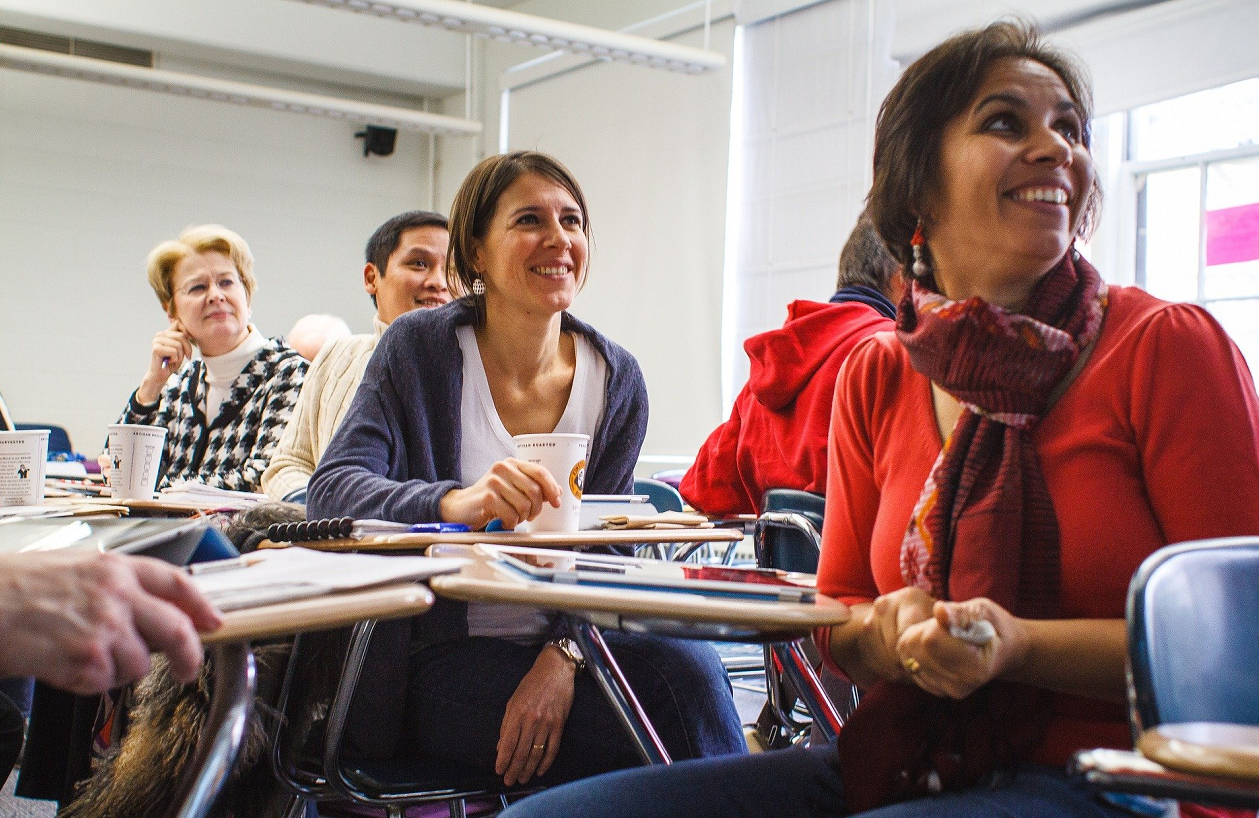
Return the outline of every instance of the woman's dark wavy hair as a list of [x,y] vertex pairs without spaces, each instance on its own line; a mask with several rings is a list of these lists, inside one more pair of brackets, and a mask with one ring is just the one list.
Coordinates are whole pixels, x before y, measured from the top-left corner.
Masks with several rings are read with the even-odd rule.
[[[907,276],[912,276],[911,240],[919,217],[925,213],[927,198],[939,183],[941,142],[945,126],[968,108],[993,63],[1004,58],[1025,58],[1045,65],[1061,78],[1083,121],[1082,144],[1091,148],[1092,96],[1086,69],[1076,59],[1046,43],[1034,23],[1012,18],[954,35],[908,66],[882,104],[877,121],[874,144],[874,172],[867,207],[876,228],[892,255],[900,262]],[[1095,175],[1076,234],[1083,239],[1092,234],[1100,208],[1101,190]]]

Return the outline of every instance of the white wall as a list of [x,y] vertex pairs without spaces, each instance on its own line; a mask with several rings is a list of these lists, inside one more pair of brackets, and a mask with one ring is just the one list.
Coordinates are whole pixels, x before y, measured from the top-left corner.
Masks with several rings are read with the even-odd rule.
[[834,291],[839,253],[859,214],[870,183],[873,128],[878,106],[898,74],[898,67],[888,56],[891,19],[886,5],[867,0],[833,0],[754,22],[745,28],[741,71],[743,110],[735,171],[739,178],[731,243],[734,253],[729,281],[734,285],[728,308],[725,400],[731,401],[748,376],[748,362],[741,345],[748,336],[782,325],[788,303],[797,299],[826,301]]
[[362,248],[371,232],[382,220],[404,209],[429,205],[428,137],[402,131],[393,156],[365,159],[351,124],[0,69],[0,355],[0,387],[18,422],[54,422],[67,427],[78,450],[94,453],[145,369],[151,335],[165,326],[163,314],[145,279],[144,260],[151,247],[190,224],[219,221],[240,232],[253,247],[259,286],[253,305],[256,324],[267,335],[285,333],[297,317],[310,312],[340,313],[356,331],[369,331],[372,308],[361,286]]
[[[217,219],[241,231],[254,245],[262,285],[254,307],[264,332],[282,333],[300,313],[332,310],[363,331],[371,311],[358,283],[361,246],[377,223],[399,210],[432,204],[445,211],[461,178],[480,157],[496,152],[502,70],[544,51],[478,41],[472,112],[487,128],[482,139],[438,139],[435,179],[429,175],[428,137],[400,132],[394,157],[363,159],[347,124],[0,71],[0,387],[20,419],[62,422],[83,450],[92,450],[142,371],[145,348],[163,318],[143,280],[142,259],[153,244],[192,223]],[[602,63],[542,80],[512,93],[510,145],[552,151],[575,170],[591,200],[595,245],[593,274],[574,311],[631,349],[643,363],[654,407],[645,453],[689,455],[722,417],[719,375],[731,70],[692,77]],[[1101,0],[947,3],[942,0],[741,0],[758,60],[750,75],[767,94],[751,100],[747,148],[764,151],[746,178],[761,215],[746,215],[735,231],[744,265],[760,282],[736,312],[727,355],[741,362],[743,337],[779,322],[787,300],[824,297],[833,283],[834,259],[865,192],[872,115],[895,72],[892,57],[926,47],[955,29],[1012,9],[1061,17],[1098,8]],[[240,60],[217,73],[282,72],[305,60],[313,67],[299,78],[304,86],[379,78],[377,92],[402,100],[426,83],[450,87],[462,75],[461,38],[443,34],[440,71],[419,71],[432,31],[281,0],[223,0],[232,22],[211,27],[176,22],[207,8],[201,0],[137,0],[105,6],[86,0],[0,0],[0,25],[57,19],[65,34],[123,32],[128,45],[172,45],[184,33],[193,43],[163,56],[167,64],[214,70],[205,62],[217,54]],[[1244,39],[1234,36],[1259,6],[1251,0],[1170,0],[1148,10],[1104,19],[1056,36],[1086,52],[1105,108],[1147,92],[1128,53],[1156,61],[1160,77],[1183,78],[1190,67],[1205,67],[1232,76],[1245,61]],[[526,0],[518,10],[618,29],[666,13],[681,0]],[[732,0],[715,0],[711,48],[729,54],[733,45]],[[335,49],[321,57],[320,37],[386,47],[382,60]],[[678,43],[703,44],[693,15],[677,17]],[[288,26],[305,44],[276,40],[292,13],[312,25]],[[440,111],[463,116],[465,100],[459,93],[440,102]],[[1134,51],[1137,32],[1156,37]],[[233,42],[232,27],[250,29]],[[1177,48],[1178,31],[1193,35]]]
[[[511,92],[509,147],[535,149],[555,155],[574,172],[588,198],[594,239],[591,275],[572,312],[630,350],[643,367],[652,406],[644,455],[691,455],[721,418],[719,382],[721,297],[731,69],[695,76],[601,62]],[[504,69],[544,53],[490,42],[479,47],[477,109],[486,129],[477,157],[469,156],[469,141],[446,148],[452,140],[442,140],[442,200],[447,202],[470,161],[498,151],[499,77]],[[514,9],[618,29],[653,17],[679,5],[675,0],[574,4],[548,0],[530,0]],[[711,49],[730,55],[735,26],[726,14],[710,31]],[[669,39],[680,44],[703,46],[701,28]],[[462,113],[462,97],[449,99],[443,113]],[[647,472],[663,464],[655,462],[643,466]]]

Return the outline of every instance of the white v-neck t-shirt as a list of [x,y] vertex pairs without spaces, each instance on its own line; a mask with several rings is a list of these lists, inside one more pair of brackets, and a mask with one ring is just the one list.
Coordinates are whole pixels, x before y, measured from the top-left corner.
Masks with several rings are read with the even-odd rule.
[[[474,484],[498,461],[515,456],[515,444],[502,422],[495,407],[473,327],[465,324],[457,328],[456,333],[463,360],[463,383],[461,399],[461,482],[465,487]],[[567,405],[553,432],[586,434],[593,440],[602,418],[606,400],[607,365],[603,358],[583,334],[572,333],[576,356],[573,381]],[[468,608],[469,635],[498,637],[525,643],[535,642],[549,631],[551,621],[547,612],[513,605],[486,603],[469,603]]]

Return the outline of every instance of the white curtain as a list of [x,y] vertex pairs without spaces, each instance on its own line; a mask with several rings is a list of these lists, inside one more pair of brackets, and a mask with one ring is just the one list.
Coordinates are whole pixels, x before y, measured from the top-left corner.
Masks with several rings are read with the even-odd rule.
[[[877,107],[896,76],[896,66],[887,57],[890,25],[874,0],[831,0],[743,26],[736,68],[736,100],[732,114],[731,163],[723,328],[723,394],[727,408],[747,378],[748,364],[741,344],[748,336],[781,325],[787,304],[794,299],[827,300],[834,290],[838,254],[859,213],[870,181],[871,136]],[[744,2],[744,13],[751,14],[752,2]]]

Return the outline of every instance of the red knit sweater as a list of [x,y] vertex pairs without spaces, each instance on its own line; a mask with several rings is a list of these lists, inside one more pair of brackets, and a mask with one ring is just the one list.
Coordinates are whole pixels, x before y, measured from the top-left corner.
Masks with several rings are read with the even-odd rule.
[[[1129,580],[1144,557],[1166,544],[1203,538],[1259,533],[1259,400],[1244,359],[1219,325],[1200,307],[1164,303],[1136,288],[1111,287],[1109,309],[1091,359],[1035,431],[1034,440],[1060,528],[1062,571],[1061,603],[1065,618],[1123,618]],[[912,369],[904,348],[892,333],[881,333],[856,348],[841,373],[836,391],[819,587],[826,594],[850,602],[866,601],[904,586],[899,567],[900,547],[913,507],[941,448],[928,380]],[[1125,713],[1122,707],[1060,694],[1051,728],[1034,760],[1061,766],[1074,750],[1089,747],[1132,747]]]

